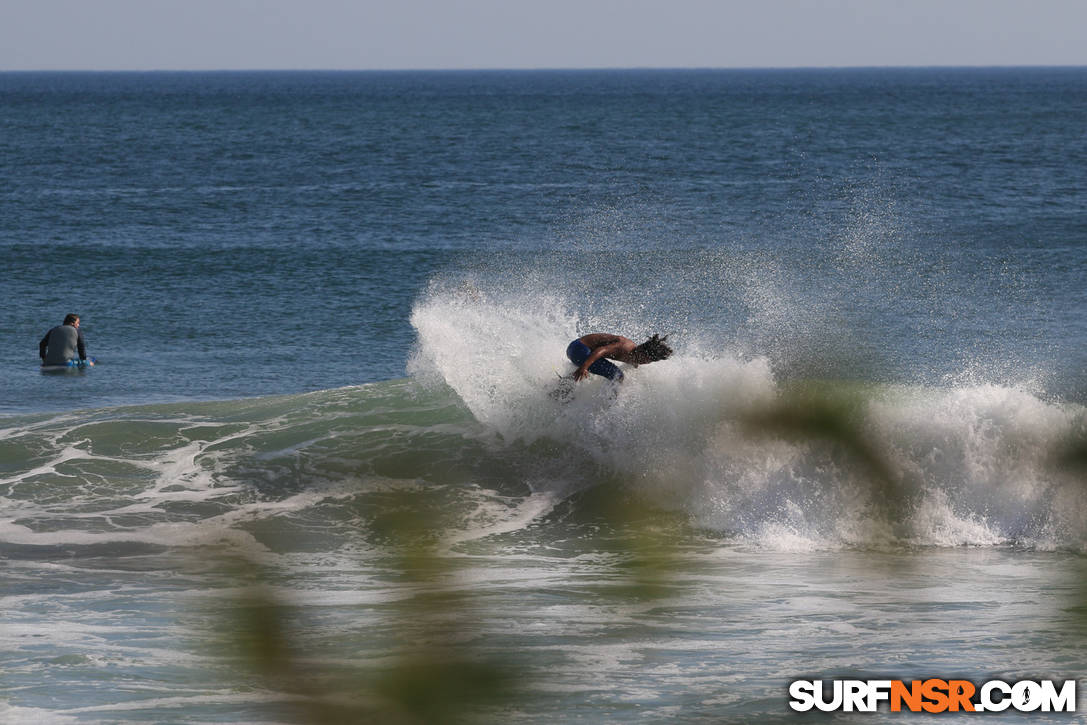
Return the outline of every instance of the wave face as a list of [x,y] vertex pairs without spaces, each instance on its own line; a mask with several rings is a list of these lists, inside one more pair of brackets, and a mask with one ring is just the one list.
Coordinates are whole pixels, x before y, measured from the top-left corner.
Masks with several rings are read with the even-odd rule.
[[[940,386],[822,382],[788,377],[772,356],[751,356],[682,336],[672,359],[631,370],[621,389],[599,380],[581,383],[568,403],[549,396],[569,366],[562,354],[570,336],[610,321],[582,313],[560,292],[548,298],[531,285],[503,289],[450,278],[418,300],[411,315],[418,337],[410,378],[296,395],[111,408],[4,418],[0,423],[0,545],[9,624],[0,631],[8,682],[22,697],[0,711],[13,720],[145,721],[167,711],[178,722],[222,719],[281,723],[298,693],[259,686],[220,648],[255,580],[285,606],[305,670],[337,683],[333,662],[381,667],[444,634],[474,654],[494,652],[528,683],[526,722],[561,718],[625,681],[629,698],[604,708],[600,721],[625,722],[635,701],[666,721],[677,713],[720,720],[719,702],[691,709],[692,681],[709,693],[747,693],[726,704],[734,722],[776,722],[785,683],[804,672],[881,671],[887,662],[902,663],[904,676],[963,670],[977,681],[1006,673],[1008,651],[1017,651],[1024,677],[1078,662],[1068,582],[1080,581],[1087,538],[1082,479],[1052,463],[1053,451],[1085,433],[1087,410],[1022,386],[976,382]],[[751,426],[761,415],[804,403],[838,409],[886,469],[884,482],[847,438]],[[657,590],[631,562],[640,541],[660,543],[674,574]],[[137,702],[100,683],[105,679],[147,682]],[[647,516],[644,536],[626,538],[625,516]],[[1030,612],[1035,626],[1021,627],[1021,612]],[[58,710],[55,692],[73,693]]]
[[210,403],[190,403],[105,409],[61,415],[8,418],[0,432],[0,501],[5,515],[0,523],[0,550],[14,557],[126,555],[224,544],[255,552],[288,547],[336,549],[367,531],[374,500],[392,491],[425,486],[440,497],[444,487],[455,491],[453,510],[478,519],[475,491],[483,489],[491,499],[504,495],[510,478],[500,465],[492,465],[477,427],[453,398],[428,396],[408,380],[307,394]]
[[[538,457],[534,489],[563,496],[606,480],[663,507],[680,510],[695,526],[770,549],[812,549],[847,546],[1003,546],[1083,550],[1087,528],[1082,479],[1058,463],[1058,454],[1069,440],[1083,437],[1087,422],[1084,406],[1052,400],[1024,386],[975,382],[942,386],[836,383],[784,380],[770,358],[679,349],[671,359],[635,369],[619,389],[600,379],[580,384],[568,403],[551,397],[562,376],[574,368],[562,355],[569,338],[594,329],[572,313],[562,298],[545,299],[528,291],[486,290],[474,284],[437,284],[416,306],[411,319],[420,340],[410,368],[415,378],[431,386],[451,388],[475,418],[508,446],[541,447],[554,458]],[[795,389],[815,386],[825,399],[848,402],[846,420],[885,466],[885,479],[900,493],[890,514],[884,505],[885,491],[866,462],[841,441],[821,435],[768,435],[752,428],[751,421],[789,401],[794,414],[804,417],[807,397],[794,395]]]
[[[1060,466],[1061,446],[1086,437],[1087,409],[1023,385],[978,381],[933,385],[820,381],[790,376],[774,353],[755,357],[707,332],[677,335],[673,358],[632,370],[621,388],[599,379],[581,383],[565,402],[551,395],[572,367],[562,354],[573,335],[595,329],[622,329],[637,337],[661,330],[593,312],[577,314],[566,289],[542,295],[538,284],[490,285],[452,275],[435,281],[414,306],[411,319],[418,338],[407,379],[303,394],[232,401],[125,407],[4,418],[0,432],[0,549],[16,558],[66,554],[132,553],[224,543],[260,551],[384,537],[380,513],[403,491],[424,492],[447,540],[466,541],[540,525],[543,537],[592,496],[630,498],[676,514],[695,531],[767,550],[934,546],[1020,547],[1041,550],[1084,551],[1087,533],[1082,473]],[[850,441],[821,433],[753,428],[760,415],[785,409],[800,417],[828,402],[843,411],[840,420],[880,462],[880,477]]]

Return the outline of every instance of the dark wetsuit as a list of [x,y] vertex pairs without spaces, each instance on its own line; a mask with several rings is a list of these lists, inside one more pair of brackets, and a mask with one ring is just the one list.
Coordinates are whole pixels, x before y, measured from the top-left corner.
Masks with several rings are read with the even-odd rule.
[[39,353],[44,365],[64,365],[78,353],[79,360],[87,359],[83,335],[81,330],[71,325],[60,325],[51,329],[41,340],[39,346]]
[[[601,357],[588,367],[588,372],[607,378],[616,382],[621,382],[624,376],[621,370],[613,363],[605,358]],[[579,339],[575,339],[569,345],[566,351],[567,357],[576,365],[580,366],[592,354],[592,349]]]

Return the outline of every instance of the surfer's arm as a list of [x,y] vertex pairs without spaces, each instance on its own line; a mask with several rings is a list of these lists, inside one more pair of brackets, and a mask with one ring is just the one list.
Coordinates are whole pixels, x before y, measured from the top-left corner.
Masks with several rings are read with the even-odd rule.
[[48,343],[48,341],[50,334],[48,331],[41,340],[39,344],[39,355],[42,360],[45,360]]
[[620,352],[622,347],[621,340],[613,343],[595,348],[591,353],[573,374],[574,381],[579,381],[588,376],[588,368],[592,366],[597,360],[608,357],[611,354]]
[[85,347],[84,338],[81,330],[77,330],[77,350],[80,360],[85,360],[87,359]]

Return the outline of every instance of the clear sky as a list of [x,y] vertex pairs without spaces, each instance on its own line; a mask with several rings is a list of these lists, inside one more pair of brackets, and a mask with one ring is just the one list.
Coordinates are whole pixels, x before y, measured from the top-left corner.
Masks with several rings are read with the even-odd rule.
[[0,70],[313,69],[579,68],[630,67],[786,67],[940,65],[1087,65],[1087,0],[0,0]]

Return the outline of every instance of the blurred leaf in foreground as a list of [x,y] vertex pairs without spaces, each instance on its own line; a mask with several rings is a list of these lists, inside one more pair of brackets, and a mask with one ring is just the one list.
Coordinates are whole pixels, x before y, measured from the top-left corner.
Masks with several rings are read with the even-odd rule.
[[875,504],[890,521],[899,515],[907,501],[907,489],[870,433],[865,411],[866,400],[861,394],[836,388],[829,384],[811,385],[784,393],[774,402],[754,408],[741,416],[740,423],[749,435],[803,443],[821,441],[835,445],[863,467],[872,486]]

